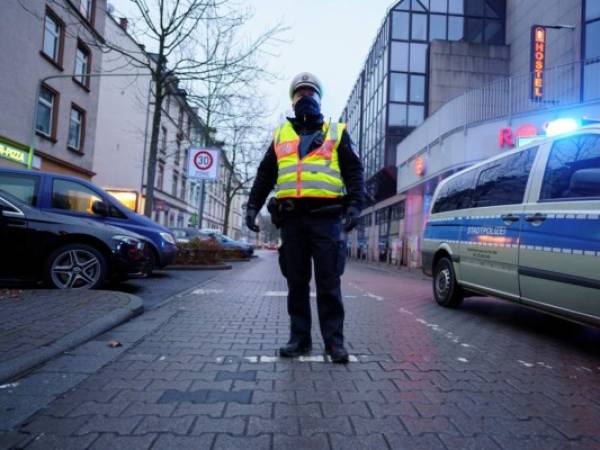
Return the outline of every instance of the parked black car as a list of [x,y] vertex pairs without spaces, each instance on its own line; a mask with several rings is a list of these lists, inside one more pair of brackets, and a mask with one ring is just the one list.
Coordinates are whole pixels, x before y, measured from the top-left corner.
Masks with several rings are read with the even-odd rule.
[[148,259],[145,249],[145,238],[123,229],[99,223],[93,220],[46,212],[28,205],[4,191],[0,190],[0,279],[7,281],[17,280],[42,281],[54,288],[98,288],[109,278],[124,278],[143,275],[147,269]]

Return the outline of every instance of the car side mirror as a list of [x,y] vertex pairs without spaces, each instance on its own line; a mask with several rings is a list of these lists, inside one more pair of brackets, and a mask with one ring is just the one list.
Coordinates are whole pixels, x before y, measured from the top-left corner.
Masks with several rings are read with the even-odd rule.
[[105,202],[98,200],[92,204],[92,212],[97,215],[99,215],[105,217],[109,215],[109,207]]
[[600,168],[589,168],[587,169],[581,169],[576,171],[572,174],[569,186],[570,196],[573,197],[600,197]]

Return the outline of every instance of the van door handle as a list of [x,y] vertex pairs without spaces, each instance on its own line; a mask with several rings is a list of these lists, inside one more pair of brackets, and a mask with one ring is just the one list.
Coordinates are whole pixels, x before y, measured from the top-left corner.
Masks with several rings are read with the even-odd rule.
[[540,213],[535,213],[537,214],[527,215],[525,219],[525,220],[535,225],[537,223],[538,225],[545,221],[548,215]]
[[501,220],[506,223],[512,223],[516,222],[520,220],[520,218],[518,215],[510,214],[506,214],[501,216]]

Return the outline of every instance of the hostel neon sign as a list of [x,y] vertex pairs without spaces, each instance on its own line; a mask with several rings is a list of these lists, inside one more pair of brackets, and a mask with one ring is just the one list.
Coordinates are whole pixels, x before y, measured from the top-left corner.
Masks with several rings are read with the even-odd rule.
[[537,25],[532,27],[532,44],[531,67],[532,78],[531,97],[534,100],[542,100],[544,93],[544,75],[546,56],[546,29],[542,26]]

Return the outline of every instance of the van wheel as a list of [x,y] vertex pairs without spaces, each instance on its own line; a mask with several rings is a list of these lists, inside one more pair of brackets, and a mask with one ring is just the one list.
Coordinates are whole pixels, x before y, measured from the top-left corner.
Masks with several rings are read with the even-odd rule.
[[433,290],[436,301],[439,305],[446,307],[456,307],[460,305],[464,298],[464,294],[461,288],[458,286],[452,262],[448,257],[442,257],[437,263],[434,269],[433,280]]
[[71,244],[59,248],[50,255],[46,263],[44,274],[46,282],[53,288],[64,289],[95,289],[100,287],[104,283],[107,273],[107,264],[106,259],[97,249],[85,244]]

